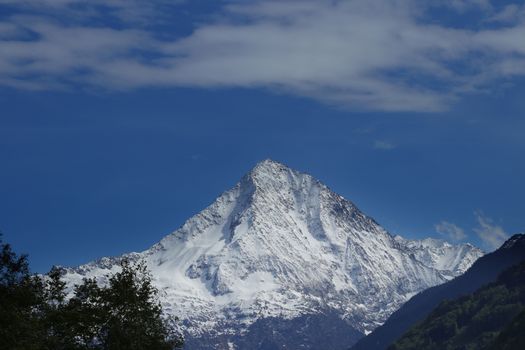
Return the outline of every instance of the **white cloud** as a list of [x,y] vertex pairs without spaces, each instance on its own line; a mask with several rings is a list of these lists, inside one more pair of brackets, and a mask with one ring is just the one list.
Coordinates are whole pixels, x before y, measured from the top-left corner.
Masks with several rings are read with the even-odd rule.
[[525,5],[509,4],[499,11],[495,13],[486,20],[489,22],[505,23],[510,24],[515,23],[521,21],[525,18]]
[[492,251],[500,247],[509,237],[502,227],[495,224],[491,218],[485,216],[480,212],[476,212],[475,215],[479,226],[473,229],[477,234],[488,250]]
[[162,17],[163,13],[166,9],[170,9],[174,6],[185,2],[185,0],[0,0],[0,5],[5,5],[14,6],[21,9],[40,13],[42,15],[48,15],[59,16],[63,20],[81,21],[84,19],[91,19],[102,16],[109,16],[125,22],[141,22],[154,20]]
[[[181,39],[163,39],[145,23],[163,16],[170,11],[161,11],[170,1],[116,0],[105,1],[95,0],[89,4],[108,7],[123,23],[118,27],[91,25],[89,20],[101,14],[94,8],[84,14],[75,5],[89,3],[81,0],[26,0],[22,1],[0,0],[0,4],[17,5],[21,12],[28,8],[39,9],[30,16],[14,15],[0,22],[0,84],[16,87],[49,88],[80,86],[84,88],[125,89],[153,86],[233,87],[264,88],[314,98],[327,103],[348,108],[396,111],[437,111],[445,108],[465,94],[488,90],[504,79],[525,75],[525,22],[521,21],[495,29],[465,29],[449,27],[427,19],[424,5],[414,0],[363,0],[341,1],[311,0],[275,0],[229,3],[213,21],[201,24],[189,35]],[[486,1],[457,1],[448,4],[462,11],[474,5],[485,9],[487,18],[493,15]],[[69,11],[68,22],[56,22],[50,14]]]
[[383,150],[391,150],[395,148],[397,146],[390,142],[382,140],[376,140],[374,143],[373,147],[376,149]]
[[484,10],[488,10],[492,9],[492,5],[490,1],[491,0],[446,0],[443,4],[450,6],[455,9],[459,11],[465,11],[472,8]]
[[463,229],[452,223],[445,221],[443,221],[438,224],[435,225],[435,230],[440,234],[453,241],[459,241],[463,240],[468,237],[467,236],[464,231]]

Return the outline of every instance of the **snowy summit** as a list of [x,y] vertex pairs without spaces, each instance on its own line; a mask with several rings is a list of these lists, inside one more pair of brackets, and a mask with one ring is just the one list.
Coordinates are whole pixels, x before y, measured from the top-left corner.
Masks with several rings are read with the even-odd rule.
[[[275,161],[266,160],[258,164],[231,189],[222,194],[208,207],[185,222],[183,226],[146,251],[125,256],[146,261],[161,292],[161,298],[166,310],[182,319],[190,348],[248,348],[249,339],[262,331],[254,326],[266,321],[270,328],[275,324],[313,316],[322,317],[333,315],[354,330],[355,339],[372,331],[414,294],[432,286],[440,284],[464,272],[483,252],[469,244],[453,245],[437,240],[410,241],[389,233],[354,205],[309,175],[291,169]],[[84,277],[100,278],[116,269],[119,258],[103,258],[98,261],[67,270],[66,278],[72,285]]]

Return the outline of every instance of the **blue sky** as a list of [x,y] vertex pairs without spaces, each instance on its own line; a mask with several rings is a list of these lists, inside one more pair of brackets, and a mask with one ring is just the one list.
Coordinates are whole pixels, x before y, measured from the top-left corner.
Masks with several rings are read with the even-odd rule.
[[17,250],[29,253],[34,270],[45,271],[53,264],[76,265],[98,257],[143,250],[201,210],[263,158],[271,158],[312,174],[360,207],[390,231],[411,238],[432,236],[460,242],[468,241],[490,251],[509,235],[525,230],[525,156],[525,7],[523,1],[454,0],[342,1],[160,1],[0,0],[0,229]]

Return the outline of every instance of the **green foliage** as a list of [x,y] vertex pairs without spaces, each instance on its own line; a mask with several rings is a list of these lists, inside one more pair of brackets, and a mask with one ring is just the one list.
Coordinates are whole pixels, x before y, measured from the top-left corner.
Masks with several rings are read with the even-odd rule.
[[42,307],[44,304],[44,287],[41,280],[30,275],[26,255],[19,256],[13,252],[9,244],[3,244],[0,236],[0,349],[21,350],[26,350],[39,349],[38,345],[39,341],[44,334],[44,330],[41,326],[39,314],[42,312]]
[[85,279],[82,284],[76,286],[69,299],[66,294],[66,285],[61,278],[63,271],[54,267],[45,278],[30,275],[26,256],[17,256],[8,244],[0,243],[0,350],[167,350],[179,348],[183,345],[181,336],[174,331],[171,326],[175,320],[163,318],[161,306],[157,298],[157,290],[152,284],[151,278],[144,263],[132,264],[126,260],[121,261],[121,271],[109,277],[107,285],[100,287],[94,279]]
[[97,290],[93,281],[88,281],[89,288],[86,290],[93,293],[89,306],[98,310],[94,313],[101,318],[101,326],[98,330],[97,339],[104,345],[103,349],[126,350],[134,350],[149,349],[168,350],[181,345],[180,339],[171,335],[162,314],[162,309],[155,297],[157,292],[151,282],[151,277],[148,273],[144,263],[133,266],[125,260],[121,263],[122,271],[112,276],[109,280],[109,286]]
[[445,349],[523,349],[525,337],[516,335],[525,333],[525,261],[519,265],[510,268],[500,275],[497,281],[482,288],[471,295],[460,298],[454,301],[446,301],[442,303],[424,320],[405,333],[400,339],[390,346],[388,350]]
[[489,348],[488,350],[520,350],[525,349],[525,309],[507,326],[503,329],[494,342]]

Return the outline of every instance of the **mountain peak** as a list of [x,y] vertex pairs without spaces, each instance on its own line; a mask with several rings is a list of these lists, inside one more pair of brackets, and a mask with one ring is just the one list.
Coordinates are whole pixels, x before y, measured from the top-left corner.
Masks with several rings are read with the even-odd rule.
[[319,182],[309,175],[295,170],[279,162],[269,159],[265,159],[257,164],[241,181],[241,184],[254,188],[259,196],[265,194],[273,196],[281,196],[289,192],[308,192],[311,186],[320,186]]
[[272,167],[270,168],[277,167],[284,167],[289,168],[282,163],[274,160],[270,158],[267,158],[257,163],[254,169],[259,167],[263,168]]
[[[186,221],[183,226],[149,249],[136,256],[146,260],[155,284],[163,292],[162,301],[167,310],[184,320],[188,339],[201,339],[206,348],[222,336],[244,333],[263,319],[270,320],[277,317],[290,320],[313,314],[320,315],[336,314],[338,319],[343,319],[358,333],[370,332],[412,295],[426,288],[446,281],[451,274],[456,275],[455,266],[462,263],[468,266],[477,252],[458,253],[449,249],[436,249],[432,254],[433,259],[422,259],[427,247],[420,247],[421,255],[395,241],[392,236],[371,218],[362,213],[357,207],[308,174],[296,171],[276,161],[267,159],[260,162],[235,186],[221,195],[205,209]],[[96,263],[70,270],[67,280],[73,283],[85,277],[104,278],[115,266],[109,259],[107,263]],[[442,261],[456,263],[450,267]]]
[[266,159],[256,164],[254,168],[253,167],[249,174],[252,176],[265,175],[275,176],[279,173],[289,171],[294,171],[287,166],[271,159]]
[[515,234],[511,237],[502,245],[500,249],[508,249],[513,247],[519,244],[525,245],[525,233],[520,233],[522,234]]

